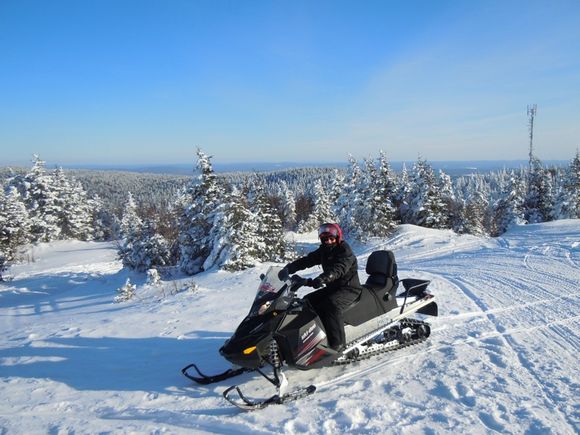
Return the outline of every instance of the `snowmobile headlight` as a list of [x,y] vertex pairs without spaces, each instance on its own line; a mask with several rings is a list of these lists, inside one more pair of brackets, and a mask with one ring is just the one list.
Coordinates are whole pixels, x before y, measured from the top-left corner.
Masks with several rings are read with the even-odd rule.
[[256,350],[256,346],[251,346],[251,347],[244,349],[243,352],[244,355],[248,355],[255,351]]
[[261,315],[265,313],[270,307],[272,302],[270,301],[268,301],[266,302],[260,306],[258,311],[258,315]]

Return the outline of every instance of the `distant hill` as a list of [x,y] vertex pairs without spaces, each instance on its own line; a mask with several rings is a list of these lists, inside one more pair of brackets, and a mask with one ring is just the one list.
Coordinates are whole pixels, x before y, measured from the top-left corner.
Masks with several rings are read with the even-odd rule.
[[[505,169],[525,167],[529,164],[527,160],[481,160],[477,161],[429,161],[435,170],[442,170],[452,176],[459,176],[474,173],[483,173]],[[238,163],[214,163],[213,167],[216,172],[266,172],[296,168],[327,167],[345,168],[349,164],[345,162],[260,162]],[[142,173],[185,175],[192,175],[195,162],[184,164],[148,165],[89,165],[85,164],[75,165],[62,165],[66,169],[81,169],[126,171]],[[410,170],[415,161],[395,161],[390,163],[394,170],[399,171],[405,166]],[[565,160],[549,160],[542,162],[548,166],[565,166],[569,162]],[[53,165],[47,163],[47,169]]]

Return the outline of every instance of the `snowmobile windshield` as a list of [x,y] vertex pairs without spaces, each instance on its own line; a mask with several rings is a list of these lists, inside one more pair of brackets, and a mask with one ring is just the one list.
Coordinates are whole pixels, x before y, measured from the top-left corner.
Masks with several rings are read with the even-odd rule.
[[249,315],[254,316],[263,314],[268,311],[274,300],[285,294],[288,290],[289,286],[278,278],[278,274],[282,267],[275,266],[271,266],[263,277],[260,284],[252,306]]

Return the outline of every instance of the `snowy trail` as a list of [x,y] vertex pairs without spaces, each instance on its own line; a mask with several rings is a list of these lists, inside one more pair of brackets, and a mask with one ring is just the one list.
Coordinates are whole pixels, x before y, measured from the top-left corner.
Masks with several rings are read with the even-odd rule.
[[[489,350],[493,362],[501,368],[511,365],[522,382],[534,386],[534,392],[547,408],[553,409],[558,415],[564,427],[568,427],[571,432],[578,428],[578,415],[570,415],[569,405],[562,400],[563,391],[574,396],[578,391],[578,385],[573,383],[571,388],[568,376],[557,379],[551,378],[534,360],[534,354],[530,350],[530,343],[534,349],[542,346],[552,348],[563,341],[568,344],[554,353],[568,360],[573,367],[579,351],[579,338],[577,334],[580,325],[579,306],[576,295],[580,282],[580,274],[575,262],[570,260],[569,250],[560,246],[527,246],[516,249],[502,248],[514,244],[508,239],[489,255],[471,254],[478,266],[465,270],[465,255],[458,256],[461,262],[456,262],[443,251],[444,259],[437,258],[438,249],[431,251],[429,260],[422,260],[417,267],[433,274],[441,280],[447,282],[473,302],[491,329],[491,333],[486,334],[486,341],[494,336],[501,341]],[[458,319],[440,318],[438,323]],[[480,333],[482,325],[478,325],[476,333]],[[467,336],[475,332],[466,330]],[[433,341],[441,341],[440,337]]]
[[[397,257],[400,278],[413,277],[432,280],[429,287],[436,296],[441,315],[431,321],[433,331],[427,342],[344,366],[308,371],[287,370],[291,386],[318,385],[317,393],[300,401],[254,413],[241,413],[221,399],[222,390],[236,382],[252,397],[271,395],[272,387],[258,375],[249,373],[231,381],[209,386],[192,385],[178,371],[192,361],[210,373],[228,367],[216,351],[246,313],[257,284],[257,275],[269,266],[236,273],[213,271],[196,276],[197,291],[176,291],[190,282],[192,278],[169,280],[162,289],[146,286],[143,277],[120,268],[112,246],[66,242],[38,247],[35,263],[19,265],[10,271],[14,279],[0,287],[0,395],[0,433],[304,433],[487,433],[580,434],[580,379],[578,359],[580,348],[580,303],[577,296],[580,285],[580,221],[565,221],[517,228],[498,239],[485,239],[403,225],[390,240],[379,240],[357,248],[362,278],[367,256],[375,249],[393,249]],[[139,299],[125,304],[111,303],[116,291],[129,277],[139,286]]]

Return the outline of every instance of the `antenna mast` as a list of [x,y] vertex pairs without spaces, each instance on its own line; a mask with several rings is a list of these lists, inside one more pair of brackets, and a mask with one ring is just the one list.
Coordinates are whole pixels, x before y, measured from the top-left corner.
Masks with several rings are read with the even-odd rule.
[[534,120],[537,110],[537,104],[527,105],[527,112],[529,123],[529,165],[531,170],[532,165],[533,155],[533,134]]

